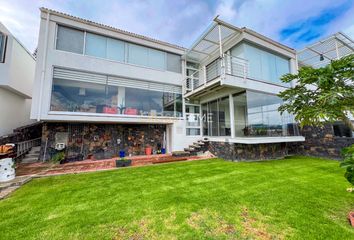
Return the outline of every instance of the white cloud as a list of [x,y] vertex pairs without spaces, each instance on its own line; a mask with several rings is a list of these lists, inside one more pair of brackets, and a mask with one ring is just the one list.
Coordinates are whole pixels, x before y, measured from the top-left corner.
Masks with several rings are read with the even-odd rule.
[[[267,36],[290,46],[294,46],[294,40],[297,36],[296,34],[286,39],[281,39],[279,32],[283,29],[295,23],[319,15],[324,9],[333,8],[341,4],[346,0],[325,0],[317,1],[301,0],[295,1],[273,0],[222,0],[218,1],[188,0],[169,1],[159,0],[150,1],[146,0],[134,0],[126,1],[120,0],[108,1],[92,0],[88,1],[82,0],[51,1],[47,0],[0,0],[0,21],[6,25],[12,33],[32,51],[36,48],[40,21],[39,8],[43,6],[84,18],[109,25],[129,31],[188,47],[206,27],[216,15],[220,14],[220,18],[240,27],[246,26]],[[354,3],[352,8],[345,14],[329,23],[324,34],[330,34],[342,30],[354,38],[353,29]]]

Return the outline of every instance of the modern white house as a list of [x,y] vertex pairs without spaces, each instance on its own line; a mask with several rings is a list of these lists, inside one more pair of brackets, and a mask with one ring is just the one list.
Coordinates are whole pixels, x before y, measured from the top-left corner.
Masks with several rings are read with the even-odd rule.
[[170,152],[183,150],[198,140],[208,138],[211,151],[232,159],[259,157],[264,158],[284,155],[286,151],[286,143],[305,141],[300,135],[292,115],[286,114],[281,115],[277,109],[283,101],[275,95],[291,86],[280,82],[280,77],[284,74],[297,72],[296,52],[292,49],[246,28],[239,28],[215,18],[206,30],[189,49],[55,11],[41,7],[41,18],[31,118],[44,122],[42,145],[42,159],[49,159],[60,148],[66,147],[66,155],[73,156],[80,154],[84,159],[93,155],[97,158],[110,158],[122,150],[131,155],[144,154],[147,147],[155,153],[162,151]]
[[0,21],[0,107],[1,111],[0,118],[0,136],[6,135],[12,133],[13,128],[14,129],[33,122],[30,118],[32,91],[35,67],[35,60],[31,53],[14,37],[4,25]]

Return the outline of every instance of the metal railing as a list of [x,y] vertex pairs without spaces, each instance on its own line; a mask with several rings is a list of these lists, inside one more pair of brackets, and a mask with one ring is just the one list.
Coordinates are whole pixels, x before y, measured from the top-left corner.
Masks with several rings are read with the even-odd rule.
[[241,77],[245,79],[249,76],[249,65],[247,60],[229,55],[225,55],[224,59],[225,61],[225,73],[234,76]]
[[184,81],[185,93],[193,91],[200,86],[205,85],[209,82],[221,76],[230,75],[246,79],[249,75],[249,65],[247,60],[229,55],[224,54],[224,56],[215,60],[205,67],[205,73],[202,74],[201,69],[186,77]]
[[33,139],[21,142],[16,143],[16,158],[18,158],[22,156],[28,152],[32,147],[40,146],[41,144],[41,138],[37,138]]

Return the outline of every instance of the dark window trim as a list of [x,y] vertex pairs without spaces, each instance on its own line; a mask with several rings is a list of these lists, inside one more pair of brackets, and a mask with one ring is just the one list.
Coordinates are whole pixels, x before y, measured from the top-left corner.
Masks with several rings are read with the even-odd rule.
[[7,35],[1,32],[0,33],[4,36],[4,40],[1,46],[0,47],[1,48],[3,49],[2,54],[0,57],[0,63],[5,63],[6,56],[7,40]]

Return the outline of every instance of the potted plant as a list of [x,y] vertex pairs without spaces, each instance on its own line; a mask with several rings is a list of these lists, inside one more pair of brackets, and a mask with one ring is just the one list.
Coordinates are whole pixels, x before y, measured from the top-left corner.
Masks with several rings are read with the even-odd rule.
[[59,151],[61,152],[58,152],[54,155],[53,156],[51,159],[54,163],[58,163],[62,164],[65,163],[65,155],[64,151]]
[[131,166],[131,160],[129,159],[125,159],[124,157],[120,159],[117,159],[116,162],[116,167],[124,167]]

